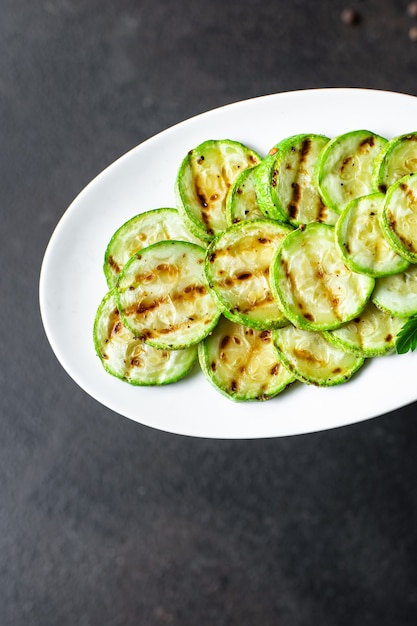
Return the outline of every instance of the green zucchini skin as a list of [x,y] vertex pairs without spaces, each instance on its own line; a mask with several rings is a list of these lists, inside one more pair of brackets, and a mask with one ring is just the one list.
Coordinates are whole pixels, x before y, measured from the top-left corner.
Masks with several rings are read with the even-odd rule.
[[263,401],[273,398],[289,386],[296,379],[279,361],[274,347],[270,331],[259,331],[233,322],[222,316],[213,332],[203,341],[198,345],[198,356],[201,369],[209,382],[223,395],[235,401]]
[[314,176],[315,183],[325,205],[340,213],[350,201],[358,197],[372,193],[374,189],[373,174],[374,160],[387,143],[386,139],[368,130],[355,130],[340,135],[330,140],[322,150],[316,162]]
[[279,358],[285,366],[299,381],[321,387],[328,387],[346,383],[363,364],[365,359],[361,356],[342,350],[328,342],[322,333],[301,329],[291,325],[273,331],[273,340]]
[[397,253],[412,263],[417,263],[417,172],[404,176],[399,179],[388,188],[385,198],[384,206],[379,214],[381,227],[391,246]]
[[181,350],[158,350],[148,345],[137,337],[123,325],[118,309],[115,291],[111,289],[103,298],[97,310],[94,322],[93,337],[96,352],[105,370],[111,375],[132,385],[141,386],[149,386],[164,385],[174,383],[185,377],[195,365],[197,358],[197,347],[195,346]]
[[369,299],[375,283],[375,278],[353,272],[346,267],[335,240],[334,227],[317,222],[295,230],[286,237],[271,263],[271,285],[272,291],[284,314],[294,325],[302,329],[314,331],[331,330],[354,318],[363,310]]
[[117,305],[124,325],[136,336],[155,348],[164,349],[182,349],[198,343],[214,328],[220,315],[220,309],[207,283],[204,273],[205,249],[190,242],[170,240],[157,242],[135,254],[125,265],[116,286]]
[[205,264],[205,271],[208,282],[222,309],[223,315],[236,322],[260,330],[271,329],[288,323],[271,291],[269,278],[271,260],[284,239],[292,231],[291,227],[268,220],[262,219],[241,222],[227,229],[210,244],[207,250]]
[[386,145],[375,160],[373,170],[373,181],[374,189],[382,193],[386,193],[389,187],[402,177],[417,171],[417,132],[412,132],[397,136],[388,141]]
[[385,195],[378,192],[354,199],[343,210],[335,227],[336,241],[346,264],[352,271],[366,274],[375,278],[395,274],[405,270],[410,263],[396,252],[385,235],[380,225],[380,213],[383,209],[385,201]]
[[190,231],[204,241],[208,242],[212,240],[214,236],[227,228],[226,205],[226,200],[229,188],[243,170],[256,165],[261,161],[260,155],[240,142],[228,139],[218,140],[211,139],[202,143],[188,152],[181,164],[175,182],[175,191],[177,207]]
[[190,241],[199,245],[204,245],[201,240],[194,236],[186,229],[183,221],[177,210],[173,208],[158,208],[138,214],[127,221],[117,229],[111,238],[106,249],[103,268],[109,289],[115,287],[119,276],[126,262],[137,252],[145,247],[162,240],[179,240]]

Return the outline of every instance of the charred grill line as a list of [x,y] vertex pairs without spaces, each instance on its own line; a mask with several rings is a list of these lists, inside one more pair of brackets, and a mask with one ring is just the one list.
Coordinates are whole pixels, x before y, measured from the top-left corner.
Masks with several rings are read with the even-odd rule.
[[317,221],[322,222],[324,222],[326,218],[326,206],[323,201],[319,194],[317,197],[317,210],[316,217]]
[[243,271],[238,274],[234,277],[228,275],[224,280],[220,280],[219,272],[216,282],[216,286],[221,289],[225,288],[229,289],[235,285],[239,285],[241,281],[255,280],[262,277],[269,277],[269,267],[264,268],[259,268],[254,271]]
[[[170,296],[165,296],[151,301],[147,303],[145,302],[134,303],[128,307],[125,308],[124,313],[127,317],[135,315],[136,317],[147,313],[156,309],[169,302],[181,302],[185,300],[192,300],[194,293],[202,296],[206,295],[207,291],[206,287],[203,285],[193,284],[184,288],[182,292],[175,293]],[[187,321],[191,321],[189,317]]]
[[111,254],[108,259],[108,262],[113,271],[114,271],[119,274],[121,271],[121,267],[117,262]]
[[295,175],[295,179],[291,186],[292,186],[292,196],[287,208],[288,212],[290,218],[296,220],[299,213],[299,205],[301,198],[301,190],[300,186],[296,181],[300,169],[303,165],[309,154],[311,150],[311,142],[310,138],[305,138],[303,141],[299,150],[299,157],[296,169]]
[[375,140],[374,136],[371,135],[360,142],[360,147],[366,148],[368,145],[371,149],[375,144]]
[[243,314],[246,314],[255,310],[255,308],[260,308],[266,305],[268,305],[274,302],[274,298],[273,298],[272,294],[268,293],[262,300],[258,300],[255,305],[252,305],[245,308],[246,307],[239,307],[238,311]]

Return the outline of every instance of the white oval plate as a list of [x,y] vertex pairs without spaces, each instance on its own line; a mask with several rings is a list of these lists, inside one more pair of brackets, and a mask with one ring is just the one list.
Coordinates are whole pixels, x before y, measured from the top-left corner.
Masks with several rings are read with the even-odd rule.
[[129,218],[138,213],[155,208],[175,206],[174,183],[179,164],[188,151],[206,139],[229,138],[245,143],[264,155],[280,139],[302,132],[313,132],[333,136],[352,129],[366,128],[389,138],[398,134],[417,130],[417,98],[403,94],[359,89],[318,89],[270,95],[233,104],[199,115],[160,133],[127,153],[106,169],[85,188],[66,211],[56,228],[45,253],[40,278],[40,304],[43,323],[52,348],[61,364],[78,385],[94,398],[115,412],[149,426],[173,433],[215,438],[261,438],[293,435],[343,426],[383,414],[417,400],[417,355],[394,356],[373,359],[347,384],[331,388],[320,388],[299,384],[273,399],[263,403],[236,403],[220,395],[199,372],[176,384],[155,388],[133,387],[107,374],[95,354],[92,339],[92,326],[97,307],[107,288],[102,269],[105,248],[113,232]]

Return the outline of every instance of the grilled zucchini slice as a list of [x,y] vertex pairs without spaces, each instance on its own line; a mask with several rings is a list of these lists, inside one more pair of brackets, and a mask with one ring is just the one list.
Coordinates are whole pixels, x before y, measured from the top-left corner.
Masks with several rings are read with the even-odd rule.
[[230,188],[226,197],[226,221],[229,226],[244,220],[263,219],[264,215],[259,207],[254,182],[256,171],[260,164],[246,169],[241,172]]
[[256,169],[254,182],[257,199],[259,207],[266,218],[275,220],[282,223],[288,223],[288,219],[284,212],[276,204],[273,195],[273,187],[272,182],[274,174],[274,168],[275,156],[277,152],[279,143],[270,149],[268,153]]
[[351,270],[375,277],[391,275],[405,270],[408,265],[408,261],[395,252],[381,229],[378,216],[384,205],[385,197],[383,193],[374,193],[353,200],[344,209],[335,227],[336,239],[346,264]]
[[386,139],[368,130],[355,130],[335,137],[328,142],[321,152],[316,162],[314,179],[325,205],[340,213],[350,201],[356,198],[373,192],[373,174],[374,160],[387,143]]
[[270,266],[273,256],[287,235],[293,230],[289,227],[266,219],[241,222],[231,227],[215,239],[207,249],[205,268],[207,279],[217,298],[225,316],[233,321],[257,329],[270,329],[288,323],[271,292],[269,277]]
[[318,156],[330,139],[326,136],[314,134],[300,134],[288,138],[277,144],[273,164],[270,183],[272,189],[271,194],[274,203],[280,213],[295,227],[315,221],[333,224],[337,221],[338,213],[325,206],[319,193],[313,181],[315,164]]
[[395,183],[390,186],[386,194],[385,204],[380,213],[380,221],[382,229],[390,244],[396,252],[412,263],[417,263],[417,174],[412,173],[401,178]]
[[170,240],[155,243],[138,252],[126,263],[117,283],[117,303],[124,325],[135,335],[156,348],[165,349],[181,349],[198,343],[209,333],[218,321],[220,311],[216,301],[207,285],[204,274],[204,262],[205,250],[198,245],[188,242]]
[[271,331],[266,330],[260,331],[241,325],[222,317],[211,335],[198,345],[198,353],[201,369],[209,381],[224,395],[236,401],[265,400],[274,397],[294,381],[294,376],[279,362],[272,340]]
[[295,325],[303,329],[320,331],[333,329],[358,316],[365,306],[372,292],[375,281],[371,276],[352,272],[346,265],[335,241],[334,227],[316,222],[294,231],[285,238],[271,265],[271,285],[273,294],[279,303],[285,316]]
[[360,315],[350,322],[335,330],[323,332],[324,337],[332,344],[342,349],[367,358],[385,355],[393,351],[395,347],[396,337],[405,322],[407,318],[395,317],[379,309],[370,301]]
[[364,357],[344,351],[328,342],[322,333],[300,329],[291,324],[285,327],[273,331],[273,340],[280,360],[297,379],[305,383],[325,387],[333,386],[346,382],[364,363]]
[[162,240],[167,240],[171,239],[189,241],[201,245],[205,245],[186,229],[183,221],[177,210],[173,208],[158,208],[137,215],[125,222],[113,235],[106,249],[103,269],[110,289],[114,287],[123,267],[133,254],[147,246]]
[[227,228],[226,211],[226,199],[229,188],[233,184],[240,172],[247,168],[255,165],[261,161],[261,157],[253,150],[241,143],[233,140],[207,140],[190,151],[184,158],[180,166],[175,185],[177,206],[187,226],[193,234],[205,241],[210,241],[214,236]]
[[410,132],[396,137],[390,140],[376,158],[374,165],[373,172],[374,188],[385,194],[389,187],[400,178],[413,172],[417,172],[417,132]]
[[372,296],[372,300],[377,307],[395,316],[402,317],[409,317],[417,314],[417,265],[411,263],[405,271],[395,275],[376,279],[375,286]]
[[193,367],[197,359],[197,345],[181,350],[158,350],[146,344],[123,325],[117,305],[115,291],[111,290],[104,297],[98,307],[94,323],[93,335],[96,352],[101,361],[104,368],[108,373],[130,384],[143,386],[162,385],[176,382],[186,376]]

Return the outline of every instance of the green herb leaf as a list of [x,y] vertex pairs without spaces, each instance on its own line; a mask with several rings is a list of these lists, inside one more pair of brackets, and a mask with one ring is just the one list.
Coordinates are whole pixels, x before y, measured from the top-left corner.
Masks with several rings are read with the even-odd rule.
[[413,316],[407,321],[401,329],[397,336],[396,345],[396,350],[398,354],[404,354],[410,351],[414,351],[417,347],[417,316]]

